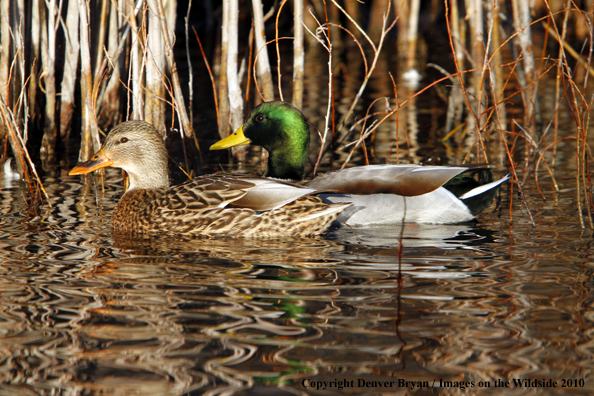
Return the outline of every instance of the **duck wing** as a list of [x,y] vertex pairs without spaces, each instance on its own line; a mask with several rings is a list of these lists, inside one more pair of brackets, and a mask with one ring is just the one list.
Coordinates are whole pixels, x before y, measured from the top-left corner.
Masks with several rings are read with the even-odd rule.
[[473,220],[475,216],[488,206],[497,192],[499,186],[509,178],[493,181],[492,166],[485,164],[453,167],[441,166],[395,165],[377,165],[351,168],[321,176],[306,185],[327,192],[321,196],[327,203],[350,202],[354,205],[342,212],[337,220],[353,226],[407,222],[444,224],[464,222]]
[[386,193],[404,196],[416,196],[428,193],[437,189],[454,177],[468,170],[469,166],[431,166],[409,165],[369,165],[340,170],[322,175],[307,183],[308,187],[324,191],[331,191],[346,194],[369,194]]
[[263,178],[247,178],[248,183],[253,183],[254,186],[248,190],[244,196],[232,202],[230,207],[235,207],[248,208],[259,212],[277,209],[303,197],[317,192],[315,189],[296,184],[273,179]]
[[315,189],[271,179],[247,176],[241,176],[222,174],[202,176],[170,188],[162,198],[167,203],[167,207],[172,210],[204,210],[214,208],[224,208],[228,207],[248,209],[260,212],[279,208],[304,196],[315,193]]

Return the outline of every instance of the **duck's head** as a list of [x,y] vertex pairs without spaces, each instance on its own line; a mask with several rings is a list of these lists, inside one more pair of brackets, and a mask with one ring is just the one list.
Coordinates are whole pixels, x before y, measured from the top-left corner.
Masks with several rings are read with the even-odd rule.
[[269,153],[268,167],[266,175],[272,177],[299,180],[304,177],[304,168],[308,155],[310,136],[307,121],[301,112],[289,103],[276,101],[262,103],[251,112],[242,126],[228,137],[221,140],[211,146],[210,150],[218,150],[248,144],[258,145],[266,149]]
[[153,189],[169,186],[168,171],[168,154],[163,140],[156,128],[144,121],[127,121],[116,126],[108,135],[103,146],[90,160],[78,165],[70,171],[68,175],[77,175],[89,173],[95,170],[111,166],[125,170],[129,178],[129,186],[127,191],[134,189]]

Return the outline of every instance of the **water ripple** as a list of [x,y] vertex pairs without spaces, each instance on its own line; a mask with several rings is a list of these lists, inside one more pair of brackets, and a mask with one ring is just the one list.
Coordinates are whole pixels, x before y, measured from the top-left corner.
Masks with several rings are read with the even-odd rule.
[[[363,380],[455,380],[490,381],[515,378],[585,378],[585,388],[575,389],[585,395],[594,389],[591,379],[593,356],[592,239],[556,213],[556,220],[535,230],[521,224],[510,228],[486,215],[483,225],[435,226],[407,225],[401,234],[401,227],[338,228],[325,238],[264,240],[233,239],[113,240],[109,232],[109,214],[122,187],[87,189],[70,181],[47,186],[57,198],[52,209],[36,217],[29,217],[13,190],[0,190],[4,215],[0,221],[0,394],[113,394],[166,395],[197,394],[308,394],[301,381]],[[461,394],[457,387],[443,394]],[[434,394],[428,388],[419,394]],[[509,394],[523,394],[517,388]]]

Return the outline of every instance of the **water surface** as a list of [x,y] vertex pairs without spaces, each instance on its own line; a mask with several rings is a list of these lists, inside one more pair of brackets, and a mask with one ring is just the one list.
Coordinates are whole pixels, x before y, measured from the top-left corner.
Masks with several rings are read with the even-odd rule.
[[[524,379],[557,381],[556,388],[512,387],[507,394],[589,394],[593,392],[592,232],[578,227],[572,177],[561,177],[562,194],[548,193],[544,202],[534,187],[527,189],[529,205],[537,224],[533,226],[519,200],[514,200],[510,222],[508,187],[504,187],[501,207],[490,206],[477,223],[451,226],[415,225],[334,229],[325,238],[268,240],[224,239],[133,241],[111,239],[108,218],[122,191],[120,171],[108,171],[105,184],[83,184],[80,178],[63,176],[45,181],[54,208],[30,213],[18,185],[0,190],[2,217],[0,221],[0,393],[8,395],[34,394],[201,395],[405,394],[414,383],[414,394],[502,394],[495,382]],[[573,388],[563,388],[562,380],[572,380]]]

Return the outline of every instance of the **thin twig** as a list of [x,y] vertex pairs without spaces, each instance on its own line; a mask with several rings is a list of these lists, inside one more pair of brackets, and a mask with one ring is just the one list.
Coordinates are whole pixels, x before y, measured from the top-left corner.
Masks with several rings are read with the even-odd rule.
[[196,39],[199,45],[204,62],[209,74],[212,85],[214,98],[215,106],[217,117],[217,123],[219,120],[219,108],[217,95],[216,84],[215,79],[213,73],[206,56],[200,39],[194,27],[192,28],[195,34]]
[[[318,35],[314,35],[304,24],[305,29],[327,50],[329,59],[328,62],[329,84],[328,95],[328,104],[327,111],[325,119],[326,120],[325,125],[324,132],[321,139],[321,145],[322,149],[325,146],[327,135],[329,129],[331,105],[332,99],[332,80],[333,76],[332,67],[332,44],[329,39],[326,33],[326,28],[324,28],[313,14],[310,8],[310,13],[317,23],[319,27],[318,26],[317,32],[322,35],[323,35],[327,42],[322,41]],[[323,150],[321,149],[318,155],[317,161],[314,166],[314,175],[316,174],[317,168],[320,162],[322,155]]]

